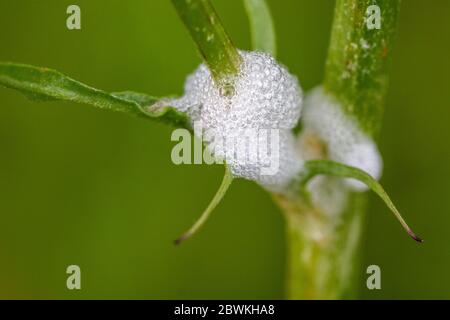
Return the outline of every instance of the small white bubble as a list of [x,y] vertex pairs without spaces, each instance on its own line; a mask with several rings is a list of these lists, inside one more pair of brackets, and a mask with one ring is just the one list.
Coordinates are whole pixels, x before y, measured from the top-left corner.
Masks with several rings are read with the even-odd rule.
[[362,49],[366,50],[370,49],[370,46],[367,41],[363,38],[360,39],[360,44]]

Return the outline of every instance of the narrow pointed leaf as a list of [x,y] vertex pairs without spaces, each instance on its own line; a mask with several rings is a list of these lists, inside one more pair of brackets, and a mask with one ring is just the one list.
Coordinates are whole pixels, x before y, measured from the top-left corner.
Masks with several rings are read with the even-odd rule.
[[276,40],[273,21],[271,16],[270,9],[265,0],[244,0],[244,4],[249,18],[251,32],[252,38],[252,42],[253,50],[265,52],[270,54],[275,57],[276,53]]
[[225,165],[225,173],[221,184],[215,195],[205,210],[200,217],[194,224],[190,229],[181,236],[175,240],[175,244],[179,244],[189,238],[193,235],[202,227],[209,217],[212,212],[221,201],[225,195],[227,191],[233,180],[233,177],[231,171],[227,165]]
[[413,239],[419,242],[423,242],[412,230],[407,224],[381,185],[372,177],[367,173],[357,168],[331,161],[325,160],[313,160],[305,162],[305,169],[301,179],[301,184],[304,185],[313,177],[320,174],[355,179],[365,184],[383,200],[387,206],[393,213],[403,227]]
[[154,118],[161,122],[166,123],[172,125],[176,127],[183,127],[188,129],[192,128],[186,114],[170,106],[170,99],[160,99],[146,94],[129,91],[125,91],[123,92],[115,92],[110,95],[112,95],[123,100],[132,101],[140,106],[144,116]]
[[131,114],[173,124],[179,126],[188,124],[186,115],[168,106],[163,105],[162,100],[142,94],[132,93],[129,92],[112,94],[89,86],[70,78],[59,72],[51,69],[21,64],[9,63],[0,62],[0,86],[18,90],[24,94],[30,99],[40,101],[52,101],[61,100],[87,104],[98,108],[122,112]]

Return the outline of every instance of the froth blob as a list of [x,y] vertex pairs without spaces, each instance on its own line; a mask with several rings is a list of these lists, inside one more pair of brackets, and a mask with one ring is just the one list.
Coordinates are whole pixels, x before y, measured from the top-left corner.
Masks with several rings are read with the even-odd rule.
[[[378,180],[381,176],[382,172],[382,159],[376,144],[372,139],[365,134],[349,116],[343,113],[341,106],[328,95],[324,91],[322,87],[317,87],[308,94],[305,100],[305,104],[302,121],[305,132],[312,133],[318,136],[326,145],[327,153],[327,157],[331,160],[343,163],[350,166],[356,167],[368,173],[374,178]],[[363,191],[367,190],[367,185],[353,179],[345,179],[346,185],[355,191]]]
[[[302,103],[302,92],[297,78],[289,73],[287,69],[266,53],[240,51],[243,62],[238,75],[232,79],[231,86],[215,84],[210,72],[207,67],[203,64],[191,75],[186,79],[184,96],[170,102],[174,107],[188,114],[193,123],[201,122],[203,128],[216,137],[208,146],[212,151],[214,155],[224,158],[231,169],[234,176],[254,180],[271,191],[280,192],[285,188],[301,169],[302,161],[296,149],[294,136],[291,131],[296,125],[300,118]],[[236,150],[244,150],[245,154],[238,155]]]

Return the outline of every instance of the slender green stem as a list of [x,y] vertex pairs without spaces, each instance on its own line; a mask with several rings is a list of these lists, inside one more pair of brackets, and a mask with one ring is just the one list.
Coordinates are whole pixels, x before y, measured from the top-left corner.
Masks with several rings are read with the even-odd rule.
[[211,73],[216,82],[220,83],[224,80],[228,81],[230,77],[234,76],[239,72],[241,61],[241,57],[226,32],[217,14],[209,0],[172,0],[173,3],[181,19],[190,33]]

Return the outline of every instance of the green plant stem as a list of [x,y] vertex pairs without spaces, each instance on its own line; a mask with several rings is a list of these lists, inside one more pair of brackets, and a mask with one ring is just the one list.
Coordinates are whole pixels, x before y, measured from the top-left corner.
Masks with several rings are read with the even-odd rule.
[[[400,0],[338,0],[336,3],[335,14],[325,73],[324,88],[339,100],[345,112],[354,118],[363,130],[370,135],[376,134],[380,126],[383,110],[384,100],[388,85],[388,68],[397,27],[400,4]],[[381,14],[381,29],[368,29],[366,21],[367,15],[366,11],[369,5],[378,4]]]
[[228,80],[239,72],[241,61],[241,57],[226,32],[220,21],[218,16],[209,0],[172,0],[173,3],[181,19],[190,33],[211,73],[217,84]]
[[358,253],[360,244],[359,240],[363,216],[361,212],[365,209],[366,198],[353,195],[348,199],[348,206],[341,216],[343,223],[333,222],[316,209],[307,205],[303,202],[285,198],[275,194],[274,199],[280,206],[286,218],[287,254],[286,295],[290,299],[340,299],[356,297],[357,275],[354,267],[359,258]]
[[[388,82],[387,69],[397,23],[400,0],[337,0],[330,45],[326,66],[324,88],[328,94],[333,95],[341,104],[344,112],[355,120],[364,132],[373,137],[379,129]],[[294,201],[275,195],[275,200],[282,208],[287,218],[288,269],[287,274],[287,294],[290,299],[328,299],[355,298],[359,284],[358,274],[360,237],[366,209],[367,197],[365,193],[348,193],[344,210],[336,217],[306,204],[304,200]],[[369,6],[377,3],[381,10],[381,28],[369,30],[366,26],[366,11]]]

